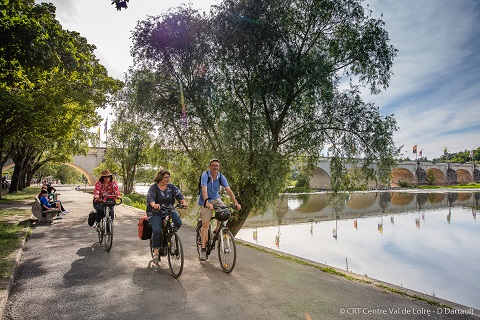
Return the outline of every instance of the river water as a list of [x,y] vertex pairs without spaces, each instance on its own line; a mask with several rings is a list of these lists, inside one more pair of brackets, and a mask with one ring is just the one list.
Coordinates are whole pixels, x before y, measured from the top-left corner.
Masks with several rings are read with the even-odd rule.
[[480,204],[480,193],[451,193],[369,192],[351,194],[334,210],[328,204],[328,196],[324,194],[294,195],[283,195],[278,205],[269,213],[262,215],[251,214],[236,238],[283,252],[425,293],[464,305],[480,309],[480,262],[480,224],[477,218],[477,209]]
[[[428,192],[410,191],[406,192],[358,192],[347,195],[334,209],[329,204],[329,197],[326,193],[290,195],[282,195],[277,205],[265,214],[251,214],[236,237],[245,241],[342,269],[475,308],[480,309],[480,279],[480,223],[477,219],[477,209],[480,205],[480,192]],[[136,186],[136,192],[147,194],[148,186]]]

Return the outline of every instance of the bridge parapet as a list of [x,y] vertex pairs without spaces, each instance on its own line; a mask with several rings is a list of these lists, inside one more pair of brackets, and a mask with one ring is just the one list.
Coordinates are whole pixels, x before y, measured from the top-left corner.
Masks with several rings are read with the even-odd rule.
[[[476,182],[480,182],[480,171],[477,165],[472,163],[454,163],[415,161],[402,161],[397,164],[397,167],[393,168],[391,174],[391,185],[394,186],[402,182],[405,182],[412,185],[427,184],[427,175],[430,171],[435,177],[434,184],[441,185]],[[330,168],[330,158],[325,158],[318,162],[316,170],[313,173],[311,180],[311,186],[318,189],[330,189],[330,179],[331,175]]]

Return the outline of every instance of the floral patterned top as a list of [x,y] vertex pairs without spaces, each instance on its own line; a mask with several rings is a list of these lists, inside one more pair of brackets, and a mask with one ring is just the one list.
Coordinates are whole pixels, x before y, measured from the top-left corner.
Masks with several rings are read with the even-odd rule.
[[[109,181],[106,186],[103,182],[97,181],[95,185],[93,193],[94,197],[96,196],[100,197],[99,201],[104,195],[114,195],[118,197],[120,196],[120,194],[117,183],[114,181]],[[95,198],[94,199],[96,200],[93,201],[97,201]]]

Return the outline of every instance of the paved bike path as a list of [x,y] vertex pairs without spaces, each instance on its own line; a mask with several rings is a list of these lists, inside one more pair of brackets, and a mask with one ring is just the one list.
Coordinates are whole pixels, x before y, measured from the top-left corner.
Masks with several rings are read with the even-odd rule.
[[91,195],[64,186],[57,189],[66,209],[71,210],[63,220],[55,220],[53,225],[37,225],[26,244],[4,315],[4,319],[182,319],[353,319],[478,319],[479,311],[442,301],[448,305],[457,307],[468,315],[455,314],[447,309],[383,290],[374,285],[350,280],[323,272],[308,266],[242,245],[237,245],[237,265],[231,275],[222,272],[215,252],[206,263],[199,263],[196,253],[194,229],[185,225],[179,230],[186,258],[183,274],[176,280],[170,274],[166,260],[162,258],[160,271],[147,268],[150,259],[147,241],[139,240],[137,234],[137,219],[144,212],[124,205],[116,206],[115,230],[113,246],[109,254],[98,242],[96,232],[83,221],[91,209]]

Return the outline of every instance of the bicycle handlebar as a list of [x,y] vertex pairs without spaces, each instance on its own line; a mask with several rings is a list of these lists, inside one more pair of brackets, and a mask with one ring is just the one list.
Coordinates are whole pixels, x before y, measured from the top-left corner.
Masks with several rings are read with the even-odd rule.
[[[110,195],[105,195],[101,197],[103,198],[102,199],[101,204],[103,205],[112,206],[119,205],[123,202],[122,198],[117,198],[116,196]],[[119,200],[120,202],[117,201]]]
[[177,205],[166,205],[162,204],[158,210],[154,209],[153,210],[154,213],[158,213],[168,215],[170,211],[178,208],[181,209],[185,209],[185,207],[180,203],[175,204]]
[[235,209],[237,208],[235,204],[229,204],[224,206],[220,205],[214,205],[214,209],[215,211],[219,209],[223,209],[228,208]]

